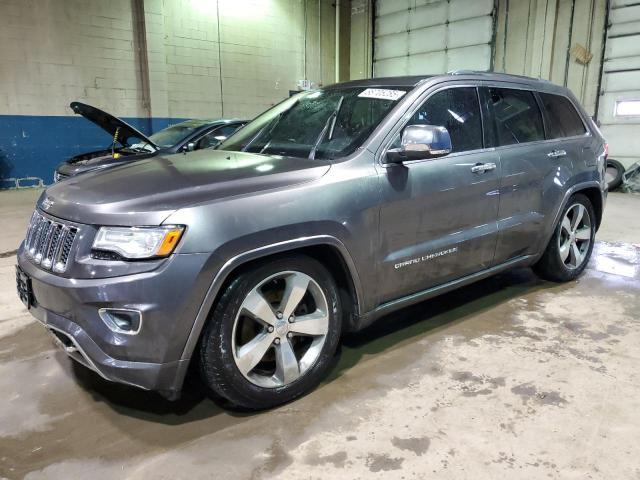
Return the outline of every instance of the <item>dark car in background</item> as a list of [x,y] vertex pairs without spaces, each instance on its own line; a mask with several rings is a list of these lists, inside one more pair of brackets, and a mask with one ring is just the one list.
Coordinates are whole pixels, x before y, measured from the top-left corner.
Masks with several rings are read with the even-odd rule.
[[102,128],[112,136],[112,145],[100,150],[81,154],[57,165],[54,175],[54,182],[85,172],[112,167],[133,161],[155,156],[159,154],[167,155],[215,147],[248,122],[244,120],[230,119],[205,120],[197,119],[188,120],[165,128],[147,137],[137,129],[120,119],[92,106],[78,102],[73,102],[69,105],[73,111]]

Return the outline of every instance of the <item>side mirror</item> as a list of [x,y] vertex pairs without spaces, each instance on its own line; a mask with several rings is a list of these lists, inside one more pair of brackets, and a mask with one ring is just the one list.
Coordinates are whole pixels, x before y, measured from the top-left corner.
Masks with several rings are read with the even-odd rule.
[[183,146],[182,149],[184,153],[194,151],[196,146],[194,142],[189,142],[189,143]]
[[452,146],[450,136],[446,128],[441,126],[425,125],[410,125],[405,128],[402,135],[400,148],[387,150],[387,161],[390,163],[402,163],[403,161],[436,158],[449,154],[452,150]]

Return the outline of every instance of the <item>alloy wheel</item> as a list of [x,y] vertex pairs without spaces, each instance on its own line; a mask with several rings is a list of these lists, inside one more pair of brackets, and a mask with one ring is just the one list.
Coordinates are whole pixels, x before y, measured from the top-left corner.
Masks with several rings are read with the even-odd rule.
[[580,203],[576,203],[567,210],[561,224],[560,236],[558,236],[560,259],[568,269],[575,269],[580,267],[586,259],[590,247],[592,234],[591,219],[587,208]]
[[242,303],[235,318],[232,335],[233,358],[238,369],[247,380],[260,387],[273,388],[285,386],[297,380],[315,364],[322,350],[329,328],[328,302],[321,288],[315,280],[302,272],[292,271],[284,271],[271,276],[262,281],[247,294]]

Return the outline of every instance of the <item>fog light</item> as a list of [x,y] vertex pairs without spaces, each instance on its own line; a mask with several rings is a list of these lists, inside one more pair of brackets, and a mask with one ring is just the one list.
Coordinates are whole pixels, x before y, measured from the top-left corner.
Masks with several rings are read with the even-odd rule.
[[137,334],[140,330],[142,322],[142,317],[140,312],[136,310],[103,308],[99,310],[99,314],[104,323],[113,331],[119,333],[132,335]]

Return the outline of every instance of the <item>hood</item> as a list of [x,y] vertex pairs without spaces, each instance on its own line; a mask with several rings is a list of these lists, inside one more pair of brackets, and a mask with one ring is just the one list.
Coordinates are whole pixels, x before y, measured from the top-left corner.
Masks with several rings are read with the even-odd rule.
[[108,133],[119,143],[125,147],[132,146],[132,139],[139,139],[149,144],[157,150],[159,147],[152,142],[148,137],[133,127],[122,120],[109,114],[95,107],[79,102],[72,102],[69,107],[77,114],[81,115],[88,120],[100,127]]
[[329,170],[331,162],[301,158],[262,155],[240,152],[205,150],[186,154],[161,156],[130,163],[106,170],[86,173],[55,184],[47,189],[38,202],[38,206],[45,211],[60,218],[86,224],[115,225],[158,225],[172,213],[181,208],[224,198],[294,185],[318,179]]

